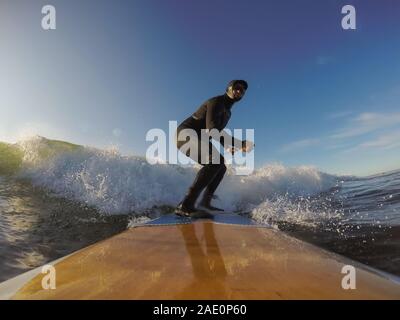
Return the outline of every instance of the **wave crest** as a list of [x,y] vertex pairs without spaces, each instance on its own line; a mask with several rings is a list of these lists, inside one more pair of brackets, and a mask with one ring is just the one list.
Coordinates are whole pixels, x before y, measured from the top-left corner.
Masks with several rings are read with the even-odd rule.
[[[135,212],[139,213],[155,206],[175,206],[181,199],[194,178],[199,167],[183,167],[178,165],[164,164],[158,164],[150,165],[143,157],[135,156],[124,156],[113,150],[102,150],[49,140],[41,137],[32,139],[18,143],[19,148],[23,151],[23,164],[18,176],[30,179],[34,185],[43,187],[57,195],[95,207],[104,213],[115,214]],[[313,167],[303,166],[291,168],[278,164],[273,164],[262,167],[249,176],[235,175],[233,169],[229,167],[226,176],[216,192],[222,200],[222,204],[228,210],[243,210],[260,205],[264,202],[282,196],[293,197],[310,195],[319,193],[336,185],[337,177],[319,171]]]

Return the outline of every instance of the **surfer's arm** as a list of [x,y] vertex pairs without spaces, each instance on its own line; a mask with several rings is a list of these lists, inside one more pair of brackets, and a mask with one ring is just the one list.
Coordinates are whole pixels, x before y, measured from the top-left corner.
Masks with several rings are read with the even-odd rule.
[[233,146],[241,148],[242,141],[233,137],[228,133],[224,130],[220,130],[220,118],[221,116],[218,111],[220,106],[218,104],[218,100],[210,100],[207,105],[206,122],[206,131],[209,135],[213,139],[220,142],[224,147]]
[[212,100],[211,100],[207,102],[206,121],[206,129],[210,130],[215,129],[217,130],[218,128],[218,117],[217,102]]
[[[227,151],[233,155],[236,151],[246,152],[251,152],[253,149],[255,145],[253,142],[246,140],[240,140],[232,136],[230,140],[228,137],[227,141],[231,141],[233,142],[232,146],[229,142],[229,144],[225,144],[224,147]],[[227,135],[229,135],[228,132]]]
[[225,130],[218,130],[217,128],[213,128],[209,130],[207,128],[206,132],[211,138],[217,141],[225,148],[232,147],[236,149],[241,149],[246,147],[246,142],[236,138],[230,134]]
[[222,138],[220,139],[220,143],[225,147],[223,148],[233,147],[236,149],[240,149],[245,147],[245,141],[243,141],[229,134],[226,130],[222,130],[221,133]]

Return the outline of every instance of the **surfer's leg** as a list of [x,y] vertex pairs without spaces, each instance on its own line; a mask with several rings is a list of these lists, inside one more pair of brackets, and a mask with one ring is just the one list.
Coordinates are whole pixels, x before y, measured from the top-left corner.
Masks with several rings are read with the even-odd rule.
[[206,186],[204,192],[200,205],[204,208],[215,211],[225,211],[219,208],[211,206],[211,201],[214,196],[215,191],[222,180],[227,169],[225,164],[225,160],[224,158],[213,145],[210,141],[209,144],[209,159],[213,161],[214,171],[208,178],[208,181]]
[[213,156],[211,153],[217,151],[217,149],[213,146],[211,142],[210,141],[210,158],[215,158],[217,155],[219,158],[218,165],[219,167],[217,172],[214,176],[209,182],[205,190],[205,194],[212,196],[223,178],[227,169],[226,165],[225,164],[225,159],[222,154],[218,152],[216,156]]
[[[191,211],[196,211],[195,203],[200,194],[204,189],[214,178],[224,165],[223,158],[209,140],[205,142],[200,139],[191,139],[185,142],[186,149],[189,145],[191,150],[197,148],[195,153],[190,154],[186,153],[187,157],[188,156],[203,166],[198,172],[193,182],[180,205],[179,206],[182,210]],[[183,145],[177,142],[178,148]],[[203,163],[205,159],[207,163]]]
[[[210,164],[205,165],[201,163],[201,159],[204,158],[204,154],[202,158],[201,153],[203,152],[208,154],[208,144],[205,146],[201,141],[195,132],[190,131],[186,132],[186,137],[184,141],[178,141],[177,139],[180,129],[175,135],[176,139],[176,144],[179,150],[189,157],[203,166],[197,173],[193,183],[189,188],[184,198],[178,206],[177,211],[183,214],[189,214],[198,210],[195,207],[195,203],[200,194],[205,187],[216,173],[218,169],[216,165]],[[206,159],[207,162],[207,156]]]
[[194,208],[195,203],[200,194],[204,189],[210,182],[220,169],[220,165],[216,164],[207,164],[202,167],[198,172],[183,201],[183,206],[190,208]]
[[211,205],[211,201],[214,197],[214,194],[216,190],[223,178],[227,169],[225,163],[223,156],[221,154],[221,163],[218,170],[214,176],[210,181],[206,187],[201,201],[200,204],[203,207],[210,210],[217,211],[225,211],[222,209],[218,208]]
[[[204,166],[199,170],[195,179],[191,187],[194,193],[198,197],[201,192],[207,187],[208,191],[212,196],[222,179],[226,171],[225,160],[224,158],[210,141],[204,142],[199,141],[199,155],[197,162]],[[207,163],[203,163],[203,159],[207,159]]]
[[204,192],[212,196],[222,180],[226,172],[227,168],[225,164],[221,164],[220,168],[214,177],[211,181],[207,186]]

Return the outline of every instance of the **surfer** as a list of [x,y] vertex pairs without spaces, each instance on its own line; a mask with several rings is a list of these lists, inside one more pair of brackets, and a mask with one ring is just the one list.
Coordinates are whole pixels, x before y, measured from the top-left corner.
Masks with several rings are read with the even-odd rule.
[[[241,80],[232,80],[229,83],[224,94],[212,98],[206,101],[190,116],[179,125],[175,134],[175,142],[179,150],[202,166],[188,190],[184,198],[179,204],[175,210],[176,214],[182,216],[196,216],[200,213],[207,216],[207,213],[200,211],[195,207],[195,203],[201,192],[204,190],[203,196],[200,202],[200,206],[206,209],[214,211],[225,211],[211,205],[211,200],[217,197],[213,194],[222,180],[227,169],[224,158],[211,142],[211,135],[207,136],[207,139],[201,139],[202,133],[205,129],[216,130],[221,133],[226,126],[231,116],[231,109],[234,103],[240,101],[243,97],[248,87],[247,81]],[[239,145],[242,152],[249,152],[252,147],[252,143],[248,141],[241,141],[223,132],[219,141],[225,148]],[[186,139],[182,141],[178,138],[183,129]],[[236,148],[230,148],[232,154]]]

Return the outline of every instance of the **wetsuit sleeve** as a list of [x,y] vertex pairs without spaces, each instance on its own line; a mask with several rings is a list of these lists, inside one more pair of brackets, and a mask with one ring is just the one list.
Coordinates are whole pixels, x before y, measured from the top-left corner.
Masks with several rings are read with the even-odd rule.
[[238,139],[228,133],[228,132],[224,130],[220,133],[223,133],[223,137],[221,138],[220,143],[225,147],[229,146],[230,147],[243,148],[246,142],[239,139]]
[[218,129],[218,114],[217,109],[218,105],[216,100],[212,100],[207,103],[206,120],[206,129],[210,129],[208,130],[214,129]]
[[[219,103],[218,105],[218,100],[210,100],[207,105],[206,122],[206,129],[210,130],[215,129],[212,131],[218,130],[220,136],[216,140],[220,142],[224,147],[229,146],[234,146],[239,148],[243,146],[242,140],[237,139],[229,134],[224,130],[220,130],[220,124],[221,120],[220,118],[221,116],[218,111]],[[213,138],[216,139],[215,135]]]

